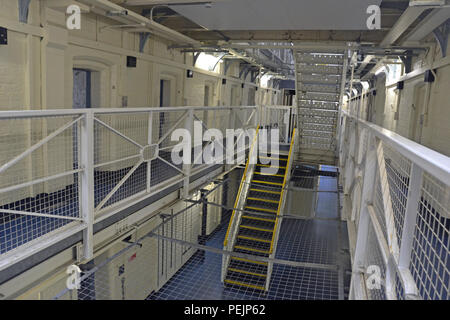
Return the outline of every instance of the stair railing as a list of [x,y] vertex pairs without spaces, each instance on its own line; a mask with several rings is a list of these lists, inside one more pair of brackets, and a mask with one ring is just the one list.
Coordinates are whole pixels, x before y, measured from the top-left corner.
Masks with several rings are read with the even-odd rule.
[[[269,254],[269,258],[274,259],[280,231],[280,226],[282,222],[282,215],[286,201],[287,197],[286,186],[290,179],[291,171],[290,169],[292,165],[294,157],[293,155],[295,150],[298,139],[296,139],[296,127],[293,131],[290,146],[287,164],[286,165],[286,173],[283,182],[280,198],[280,202],[277,211],[277,216],[275,221],[274,232],[272,237],[270,249]],[[270,281],[271,275],[273,267],[273,263],[269,261],[268,265],[266,282],[265,289],[268,292]]]
[[[259,127],[258,125],[249,153],[249,154],[236,198],[226,235],[225,234],[224,247],[224,251],[232,251],[234,246],[242,215],[242,211],[244,207],[252,177],[256,166],[258,153],[257,151]],[[227,255],[222,255],[222,283],[224,281],[231,256]]]

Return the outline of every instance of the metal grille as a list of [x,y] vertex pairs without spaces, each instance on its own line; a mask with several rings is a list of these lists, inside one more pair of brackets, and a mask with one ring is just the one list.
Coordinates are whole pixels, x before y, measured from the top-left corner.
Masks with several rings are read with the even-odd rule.
[[383,202],[382,189],[380,181],[379,175],[376,175],[375,180],[375,187],[374,204],[375,212],[377,216],[377,219],[381,226],[385,239],[388,239],[386,220],[385,214],[383,206]]
[[408,189],[411,166],[411,162],[385,144],[383,146],[390,193],[392,206],[394,217],[395,229],[399,247],[401,244],[402,234],[408,193]]
[[82,170],[79,165],[79,116],[54,117],[0,120],[0,146],[3,151],[0,154],[0,220],[0,255],[37,239],[50,232],[55,231],[72,222],[81,222],[79,194],[80,182],[79,174]]
[[395,272],[395,280],[394,284],[395,286],[395,290],[396,298],[399,300],[405,300],[405,296],[404,292],[403,285],[401,282],[401,280],[398,274],[398,272]]
[[[175,163],[172,157],[172,148],[180,142],[172,140],[172,134],[178,129],[188,129],[191,133],[195,119],[203,120],[206,128],[218,129],[224,137],[217,142],[224,144],[226,136],[226,129],[254,129],[259,117],[256,107],[215,108],[211,107],[197,108],[180,107],[176,108],[132,109],[94,109],[27,111],[0,113],[0,221],[0,254],[5,254],[14,249],[28,244],[37,250],[51,244],[51,239],[59,240],[87,228],[91,231],[84,233],[83,242],[92,242],[92,228],[94,220],[183,181],[187,186],[190,177],[212,164],[206,164],[200,168]],[[30,254],[31,249],[14,252],[23,258]],[[92,243],[88,243],[83,254],[92,255]],[[5,256],[0,261],[0,269],[10,264]],[[45,246],[37,240],[46,238]],[[193,147],[187,152],[194,153]]]
[[[376,266],[380,268],[382,281],[381,282],[381,289],[366,289],[370,300],[385,300],[386,298],[385,290],[386,268],[383,258],[382,252],[380,247],[372,225],[370,225],[367,236],[367,243],[368,247],[366,253],[365,267],[372,266]],[[368,280],[367,273],[365,279],[367,282]]]
[[449,187],[444,185],[432,176],[426,173],[424,176],[420,201],[418,209],[417,224],[414,233],[413,247],[411,255],[411,262],[410,269],[419,290],[420,296],[424,299],[438,299],[443,300],[450,299],[450,249],[449,236],[450,234]]

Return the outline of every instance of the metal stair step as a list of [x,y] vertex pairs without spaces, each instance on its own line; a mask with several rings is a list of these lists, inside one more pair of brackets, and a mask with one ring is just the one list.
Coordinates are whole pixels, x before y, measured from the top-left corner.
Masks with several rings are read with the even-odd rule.
[[342,73],[342,66],[319,65],[309,64],[297,64],[297,72],[300,73],[299,77],[301,77],[301,74],[324,74],[341,75]]
[[269,243],[270,245],[271,241],[272,240],[267,239],[265,239],[249,236],[241,235],[238,235],[237,238],[240,239],[251,240],[256,242]]
[[271,209],[258,207],[250,206],[246,206],[243,208],[247,211],[261,212],[266,213],[266,212],[273,213],[277,214],[277,210],[275,209]]
[[266,222],[274,223],[275,221],[275,219],[271,219],[267,218],[258,217],[247,215],[242,216],[243,219],[253,220],[257,221]]
[[[334,125],[337,123],[337,119],[333,118],[312,117],[309,117],[299,116],[299,122],[303,124],[315,124]],[[334,132],[334,127],[333,130]]]
[[266,257],[270,254],[269,250],[263,250],[261,249],[244,246],[235,245],[234,250],[232,251],[237,252],[246,253],[254,255],[264,256]]
[[279,199],[275,200],[271,199],[266,199],[262,198],[252,197],[249,196],[247,199],[247,200],[251,200],[260,202],[264,202],[274,204],[279,205],[280,201]]
[[302,129],[301,128],[299,132],[302,132],[302,130],[306,130],[319,131],[330,132],[334,133],[335,131],[335,129],[333,125],[326,125],[311,123],[303,123],[302,125]]
[[267,277],[267,274],[264,274],[251,271],[243,270],[244,269],[233,268],[229,267],[228,270],[232,272],[255,276],[265,278]]
[[241,247],[245,247],[252,248],[261,252],[267,251],[268,252],[270,250],[271,242],[270,243],[266,242],[260,242],[246,239],[238,238],[238,240],[236,244],[236,246]]
[[[340,94],[328,93],[313,92],[309,92],[305,91],[307,92],[302,93],[298,96],[298,100],[312,100],[316,101],[333,102],[338,103],[340,98]],[[302,105],[300,101],[298,105]]]
[[320,84],[333,84],[337,85],[341,83],[341,77],[340,75],[320,74],[301,74],[301,78],[298,79],[298,81],[303,83]]
[[250,211],[254,211],[258,212],[260,210],[256,211],[254,208],[261,208],[262,208],[275,211],[276,212],[262,210],[262,211],[267,213],[268,212],[272,214],[277,212],[279,205],[279,201],[275,203],[273,202],[266,202],[259,200],[254,200],[247,198],[247,201],[245,205],[247,207],[253,208],[254,209],[248,210]]
[[[241,226],[242,225],[257,228],[263,230],[273,230],[275,222],[273,221],[265,221],[252,219],[246,218],[242,218]],[[247,215],[245,216],[249,216],[251,215]],[[263,217],[266,218],[266,216]]]
[[300,131],[300,136],[318,137],[325,138],[334,139],[335,137],[335,133],[333,132],[315,131],[311,131],[305,130],[301,132]]
[[338,116],[338,112],[333,110],[321,110],[306,108],[299,108],[299,110],[298,114],[302,116],[309,116],[326,117],[337,118]]
[[261,228],[253,226],[242,224],[240,226],[240,232],[242,228],[243,229],[246,229],[254,231],[256,231],[268,233],[273,233],[273,227],[272,229],[266,228]]
[[264,229],[266,231],[255,230],[254,228],[250,229],[244,228],[240,228],[238,231],[238,236],[242,236],[260,239],[263,240],[272,241],[273,232],[273,228],[272,230]]
[[309,53],[297,52],[296,57],[296,59],[297,63],[318,64],[327,64],[342,65],[344,60],[344,55],[340,54],[336,54],[316,53]]
[[256,188],[250,188],[249,190],[253,192],[266,193],[268,194],[281,195],[281,191],[276,191],[268,189],[258,188],[260,189]]
[[265,266],[269,265],[268,264],[267,262],[258,261],[244,258],[236,257],[231,257],[231,260],[242,262],[250,263]]
[[268,174],[256,171],[255,170],[254,174],[260,176],[278,177],[284,178],[284,174]]
[[273,186],[277,186],[281,187],[284,185],[280,182],[281,183],[270,182],[272,181],[256,180],[252,180],[251,182],[253,187],[254,185],[255,187],[261,184],[266,185]]
[[227,284],[232,285],[237,285],[243,287],[251,288],[256,289],[263,291],[265,290],[265,287],[244,282],[240,281],[230,280],[231,279],[226,279],[223,281]]
[[272,175],[256,174],[255,176],[254,174],[252,181],[254,180],[257,181],[266,181],[278,183],[282,183],[284,179],[284,175],[281,176],[277,175]]
[[308,83],[298,82],[297,85],[297,89],[300,91],[312,92],[329,93],[336,93],[340,92],[340,87],[339,85],[329,84],[322,84],[318,83],[314,84]]
[[258,167],[268,167],[280,169],[286,169],[286,166],[273,166],[269,164],[261,164],[259,163],[255,165]]
[[272,156],[260,156],[259,159],[263,159],[274,160],[282,161],[284,162],[288,160],[287,156],[285,159],[283,156],[276,155],[275,157],[275,154],[272,158]]
[[338,111],[340,105],[336,102],[321,102],[309,100],[303,100],[298,103],[299,108],[315,109],[319,109],[328,110]]
[[272,191],[272,190],[255,189],[251,188],[248,195],[248,199],[252,200],[253,199],[257,199],[261,201],[265,200],[269,201],[273,203],[279,203],[281,194],[281,192]]

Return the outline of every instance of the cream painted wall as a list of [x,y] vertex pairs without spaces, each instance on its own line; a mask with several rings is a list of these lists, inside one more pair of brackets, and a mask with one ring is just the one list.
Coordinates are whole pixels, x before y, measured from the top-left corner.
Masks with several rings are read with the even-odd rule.
[[[404,80],[404,90],[397,90],[395,84],[387,86],[385,78],[380,73],[377,77],[375,87],[376,91],[374,113],[372,115],[374,123],[397,133],[409,139],[414,140],[412,132],[414,128],[414,123],[419,120],[414,118],[415,109],[419,104],[423,104],[422,97],[425,91],[424,86],[428,86],[424,81],[424,74]],[[423,117],[425,120],[422,129],[421,139],[417,141],[429,148],[446,155],[450,157],[450,103],[448,90],[450,87],[450,65],[447,57],[445,61],[437,70],[437,79],[430,85],[430,97],[428,107],[428,116]],[[427,54],[415,58],[413,62],[413,71],[422,68],[427,68],[434,63],[439,61],[442,57],[438,46],[433,45]],[[361,107],[359,115],[366,119],[367,103],[367,98]],[[417,93],[421,86],[423,90],[420,101],[416,101]],[[355,101],[352,101],[352,107],[356,109]],[[398,110],[398,118],[394,117]],[[400,100],[397,108],[398,98]],[[423,109],[420,113],[425,113]],[[421,130],[417,127],[417,123],[416,130]]]

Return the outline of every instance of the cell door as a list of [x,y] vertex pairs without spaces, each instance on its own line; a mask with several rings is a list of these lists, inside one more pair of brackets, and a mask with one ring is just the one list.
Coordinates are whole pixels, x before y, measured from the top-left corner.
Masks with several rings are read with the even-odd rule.
[[422,85],[415,88],[414,93],[414,101],[412,105],[412,112],[410,126],[410,139],[420,144],[421,140],[423,123],[423,108],[426,92],[426,85]]
[[[82,109],[91,108],[91,103],[92,99],[91,92],[91,70],[79,69],[73,68],[73,109]],[[72,142],[73,140],[73,170],[78,168],[78,149],[79,140],[78,126],[74,125],[72,134],[73,136]]]
[[91,108],[91,103],[92,99],[91,92],[91,71],[83,69],[73,69],[73,109],[80,109]]
[[[169,80],[161,79],[160,82],[160,107],[166,107],[170,106],[171,102],[171,81]],[[166,120],[164,112],[160,112],[159,122],[159,138],[161,138],[164,134],[164,128]]]

